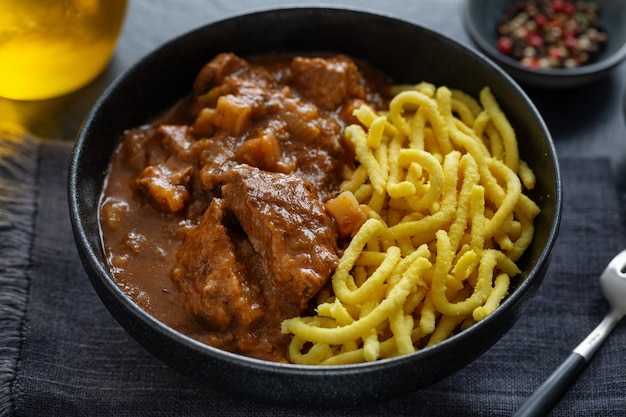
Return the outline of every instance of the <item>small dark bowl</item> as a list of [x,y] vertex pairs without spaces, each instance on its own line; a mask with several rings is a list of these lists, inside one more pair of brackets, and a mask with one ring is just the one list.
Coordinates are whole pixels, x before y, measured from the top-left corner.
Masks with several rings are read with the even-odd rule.
[[466,0],[464,16],[465,27],[470,37],[477,47],[499,65],[521,84],[526,86],[549,89],[560,89],[577,87],[599,79],[605,76],[626,58],[626,5],[623,0],[592,0],[600,7],[601,19],[607,33],[608,44],[606,48],[592,63],[571,69],[560,68],[554,69],[528,69],[514,59],[499,52],[496,47],[497,37],[497,24],[507,5],[517,0]]
[[[538,112],[522,90],[500,69],[480,55],[441,35],[403,20],[356,10],[304,7],[264,11],[237,16],[207,25],[175,39],[154,51],[114,82],[99,100],[85,121],[77,140],[71,162],[69,181],[70,214],[78,250],[93,286],[111,313],[125,329],[149,351],[166,364],[219,390],[266,402],[289,405],[311,405],[340,406],[385,399],[410,392],[439,381],[464,367],[486,351],[516,322],[543,279],[558,230],[562,201],[559,169],[552,140]],[[372,363],[327,367],[281,364],[252,359],[216,349],[198,342],[167,327],[137,306],[118,286],[109,271],[102,249],[98,216],[99,201],[106,169],[116,142],[125,129],[141,125],[189,93],[195,75],[206,61],[224,50],[242,55],[277,52],[333,51],[363,59],[390,75],[398,83],[418,82],[423,80],[460,89],[477,96],[483,86],[490,85],[520,137],[521,155],[537,173],[537,187],[531,194],[543,211],[536,221],[536,237],[519,264],[523,272],[511,294],[495,312],[480,323],[440,344],[408,355]]]

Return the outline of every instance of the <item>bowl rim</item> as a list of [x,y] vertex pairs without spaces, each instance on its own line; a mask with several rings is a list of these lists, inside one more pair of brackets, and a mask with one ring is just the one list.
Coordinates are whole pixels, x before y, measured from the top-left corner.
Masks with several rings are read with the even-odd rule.
[[[528,276],[534,276],[547,265],[559,231],[562,208],[562,180],[554,143],[541,115],[526,93],[512,77],[481,52],[423,24],[388,13],[353,6],[320,4],[268,6],[231,14],[211,21],[175,36],[155,47],[118,76],[102,93],[86,117],[78,133],[71,156],[68,178],[68,194],[70,219],[79,253],[86,270],[94,272],[97,277],[99,284],[103,284],[107,291],[144,325],[154,330],[162,336],[201,354],[236,365],[283,375],[327,376],[331,374],[335,376],[349,375],[361,371],[372,372],[390,366],[396,367],[412,361],[417,357],[429,357],[447,349],[450,344],[462,342],[506,313],[510,306],[517,304],[526,292],[533,290],[533,283]],[[103,256],[90,244],[85,221],[80,215],[82,205],[79,193],[81,157],[87,152],[87,128],[98,119],[99,110],[123,81],[134,73],[159,52],[201,32],[207,27],[235,19],[280,11],[310,10],[317,11],[330,9],[342,12],[370,15],[408,24],[440,37],[478,57],[508,81],[530,108],[548,139],[547,148],[554,167],[554,208],[545,245],[533,267],[528,271],[527,277],[502,303],[493,313],[471,327],[433,346],[400,356],[362,363],[333,365],[307,365],[274,362],[250,357],[223,350],[198,341],[166,325],[137,305],[117,284],[109,269],[100,260]],[[87,274],[91,280],[93,274]],[[101,245],[97,250],[103,250]]]
[[481,34],[474,19],[471,12],[473,4],[482,4],[484,0],[467,0],[464,2],[463,23],[471,39],[483,53],[487,54],[492,60],[499,62],[516,70],[535,77],[556,78],[579,78],[593,75],[607,71],[617,66],[626,59],[626,42],[612,53],[597,61],[570,69],[562,68],[547,69],[543,68],[532,69],[524,66],[518,61],[498,51],[492,43],[487,41]]

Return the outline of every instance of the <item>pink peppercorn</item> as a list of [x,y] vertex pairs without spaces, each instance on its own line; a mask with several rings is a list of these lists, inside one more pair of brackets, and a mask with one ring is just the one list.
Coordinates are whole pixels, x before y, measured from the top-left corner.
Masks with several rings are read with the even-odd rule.
[[502,53],[506,55],[510,54],[512,50],[513,42],[511,38],[507,36],[502,36],[498,39],[497,48],[501,53]]
[[527,40],[529,45],[535,48],[538,48],[543,45],[543,40],[541,36],[535,33],[533,33],[528,35]]

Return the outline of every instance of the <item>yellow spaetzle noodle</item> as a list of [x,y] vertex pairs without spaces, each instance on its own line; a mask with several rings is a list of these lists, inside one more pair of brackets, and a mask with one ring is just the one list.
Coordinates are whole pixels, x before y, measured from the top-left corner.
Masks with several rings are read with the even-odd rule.
[[534,187],[535,177],[530,167],[520,159],[515,132],[489,88],[485,86],[477,99],[461,91],[422,83],[396,86],[388,111],[380,114],[365,105],[353,113],[360,123],[346,128],[345,135],[354,145],[358,166],[342,185],[341,191],[352,193],[369,218],[352,237],[332,277],[332,295],[317,306],[316,316],[291,318],[282,322],[282,333],[293,335],[289,350],[289,361],[302,364],[333,365],[377,360],[410,353],[436,344],[491,314],[508,294],[511,278],[520,272],[516,262],[530,244],[534,233],[533,220],[539,213],[539,207],[523,192]]

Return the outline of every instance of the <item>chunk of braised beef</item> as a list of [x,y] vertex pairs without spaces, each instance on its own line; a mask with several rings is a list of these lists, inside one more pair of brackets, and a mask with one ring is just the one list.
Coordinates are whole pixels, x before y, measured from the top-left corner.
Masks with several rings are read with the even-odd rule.
[[256,65],[250,65],[249,62],[231,53],[223,53],[218,55],[204,66],[195,79],[193,89],[196,105],[191,107],[198,111],[198,105],[214,105],[217,98],[224,95],[233,94],[235,90],[240,90],[240,82],[247,83],[248,87],[256,88],[260,87],[265,88],[278,88],[277,80],[273,77],[272,73],[262,66]]
[[136,170],[140,170],[144,168],[148,159],[148,153],[150,148],[152,148],[155,140],[153,129],[135,128],[136,129],[131,129],[124,133],[123,139],[124,141],[124,147],[119,150],[126,166]]
[[278,347],[288,344],[288,337],[277,330],[278,322],[300,314],[301,310],[293,305],[283,303],[283,296],[267,278],[259,256],[252,247],[246,235],[222,199],[214,197],[198,224],[190,229],[177,252],[171,276],[178,286],[183,306],[208,332],[205,341],[216,347],[273,361],[285,361],[284,351]]
[[234,151],[228,141],[220,135],[217,135],[210,139],[204,139],[199,144],[199,159],[200,169],[198,174],[200,182],[206,190],[212,193],[218,193],[222,182],[222,177],[233,167],[237,165]]
[[225,224],[227,214],[222,200],[214,198],[198,224],[187,235],[176,255],[176,263],[172,271],[172,277],[178,284],[184,299],[185,308],[210,329],[214,331],[225,331],[235,322],[239,325],[251,330],[262,318],[264,305],[259,285],[248,280],[255,278],[254,274],[249,274],[245,263],[238,260],[236,254],[236,247]]
[[194,173],[197,168],[196,141],[189,133],[189,127],[185,125],[162,124],[153,130],[139,130],[128,132],[124,138],[129,146],[138,145],[144,150],[141,156],[129,161],[129,165],[137,171],[136,186],[149,200],[157,209],[165,213],[175,213],[180,212],[191,198]]
[[225,184],[222,188],[222,197],[238,219],[252,246],[260,257],[270,280],[283,296],[287,300],[300,308],[305,308],[310,300],[326,282],[337,265],[336,243],[337,238],[333,222],[324,209],[313,189],[303,180],[294,176],[267,172],[245,165],[239,165],[231,170],[225,177]]
[[305,98],[314,102],[326,110],[333,111],[339,108],[341,104],[351,99],[364,99],[366,94],[365,81],[354,61],[344,56],[326,58],[312,57],[298,57],[294,58],[291,65],[292,75],[291,83]]
[[194,95],[198,96],[207,92],[213,87],[223,83],[226,78],[238,72],[248,68],[248,62],[232,53],[221,53],[214,57],[212,60],[205,64],[196,77],[193,86]]
[[157,128],[156,133],[160,136],[163,147],[168,153],[168,158],[171,158],[172,155],[183,161],[195,163],[197,159],[197,157],[193,147],[196,141],[190,132],[190,127],[186,125],[179,125],[163,124]]

